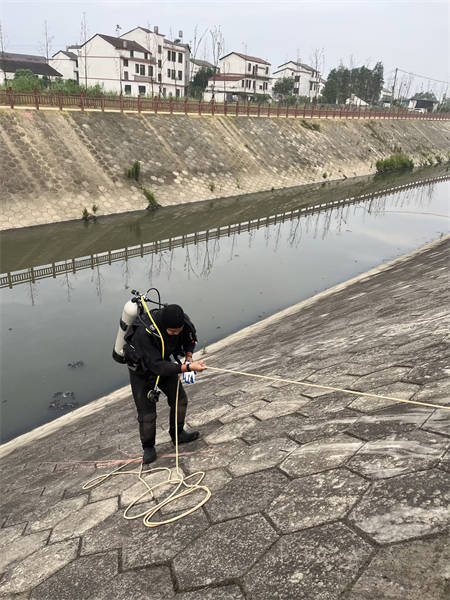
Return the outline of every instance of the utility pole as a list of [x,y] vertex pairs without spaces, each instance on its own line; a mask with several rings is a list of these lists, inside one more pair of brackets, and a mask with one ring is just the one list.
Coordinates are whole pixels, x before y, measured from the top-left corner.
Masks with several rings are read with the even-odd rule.
[[4,73],[4,80],[6,88],[8,88],[7,72],[6,71],[4,63],[5,56],[4,45],[4,35],[1,22],[0,23],[0,38],[1,58],[1,66]]
[[397,76],[398,72],[398,68],[395,69],[395,74],[393,83],[392,92],[392,98],[391,105],[393,105],[395,98],[395,91]]
[[81,26],[81,38],[84,50],[84,71],[85,85],[86,91],[88,86],[87,79],[87,50],[86,46],[87,38],[87,25],[86,14],[84,11],[82,15]]

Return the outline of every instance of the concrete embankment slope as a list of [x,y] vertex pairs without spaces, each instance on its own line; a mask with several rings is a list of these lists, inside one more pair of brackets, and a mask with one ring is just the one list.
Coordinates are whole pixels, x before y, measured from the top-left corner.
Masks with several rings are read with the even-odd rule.
[[[84,482],[117,466],[100,464],[140,455],[134,406],[127,388],[67,416],[0,448],[0,475],[2,483],[0,598],[20,594],[20,598],[132,598],[188,600],[294,600],[399,598],[444,600],[448,597],[450,457],[450,411],[308,387],[206,372],[190,390],[189,425],[200,429],[202,438],[188,447],[180,463],[185,474],[204,469],[212,497],[205,506],[177,523],[153,529],[123,518],[123,508],[145,490],[132,476],[118,477],[86,492],[81,487]],[[336,287],[215,344],[207,353],[208,364],[224,367],[450,407],[448,287],[449,237]],[[167,434],[167,408],[160,401],[157,447],[160,456],[155,466],[174,466]],[[177,508],[185,510],[191,497],[180,500]]]
[[153,193],[160,204],[164,206],[293,186],[301,184],[373,173],[378,159],[388,156],[399,146],[419,163],[448,159],[450,148],[450,121],[357,120],[353,121],[220,117],[201,117],[169,115],[63,112],[3,109],[0,113],[0,141],[4,150],[0,155],[2,217],[0,228],[7,229],[80,218],[84,207],[99,206],[99,214],[109,214],[144,209],[147,203],[142,190],[124,175],[135,159],[141,162],[141,183]]

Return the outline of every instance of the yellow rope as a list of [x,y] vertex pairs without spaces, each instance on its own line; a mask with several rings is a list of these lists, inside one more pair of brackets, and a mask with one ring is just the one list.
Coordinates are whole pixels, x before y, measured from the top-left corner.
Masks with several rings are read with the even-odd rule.
[[310,387],[346,393],[360,396],[406,403],[439,409],[450,410],[450,406],[447,406],[424,402],[404,399],[389,396],[381,395],[334,387],[287,379],[271,376],[267,376],[245,372],[208,366],[207,368],[214,371],[241,375],[274,381]]

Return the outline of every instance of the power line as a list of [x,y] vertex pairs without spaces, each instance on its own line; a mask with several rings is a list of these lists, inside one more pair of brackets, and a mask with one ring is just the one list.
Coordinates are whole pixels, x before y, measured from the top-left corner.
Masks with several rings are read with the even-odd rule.
[[445,81],[431,78],[427,76],[423,76],[412,72],[411,71],[407,71],[400,68],[397,68],[398,71],[406,74],[412,76],[417,77],[423,79],[425,79],[439,83],[448,84],[450,84],[450,81]]

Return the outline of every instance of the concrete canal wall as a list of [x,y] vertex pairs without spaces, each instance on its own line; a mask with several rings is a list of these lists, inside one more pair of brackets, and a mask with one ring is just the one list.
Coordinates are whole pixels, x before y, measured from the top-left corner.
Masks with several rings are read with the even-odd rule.
[[2,216],[0,226],[2,230],[81,218],[83,209],[98,205],[98,214],[114,214],[146,208],[147,201],[140,186],[126,177],[126,172],[136,159],[141,162],[141,184],[153,193],[160,204],[166,206],[294,186],[313,182],[343,179],[373,173],[377,159],[389,156],[399,146],[413,158],[416,164],[448,160],[450,153],[450,121],[347,120],[262,118],[133,114],[64,112],[4,109],[0,113],[0,141],[4,150],[0,155],[0,165]]

